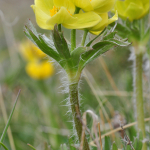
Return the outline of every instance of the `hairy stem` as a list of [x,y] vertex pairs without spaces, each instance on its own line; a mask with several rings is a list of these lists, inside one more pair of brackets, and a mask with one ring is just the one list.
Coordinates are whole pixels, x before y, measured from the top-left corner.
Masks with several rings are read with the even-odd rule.
[[[134,61],[135,65],[135,74],[134,76],[135,80],[134,78],[135,83],[134,87],[134,91],[136,99],[136,111],[137,119],[138,129],[142,131],[143,137],[144,138],[146,138],[145,128],[144,115],[143,97],[143,89],[142,74],[143,70],[142,67],[143,57],[143,53],[136,53],[135,56],[135,61],[134,59],[135,63]],[[146,142],[145,144],[144,142],[142,150],[147,150]]]
[[[78,107],[79,113],[81,117],[81,114],[79,104],[78,89],[78,82],[73,82],[75,83],[70,83],[69,88],[69,92],[71,107],[73,117],[76,131],[78,136],[79,142],[81,142],[82,128],[82,124],[79,119],[78,117],[77,119],[77,112],[76,107]],[[86,137],[84,139],[84,143],[83,150],[90,150],[89,147]]]

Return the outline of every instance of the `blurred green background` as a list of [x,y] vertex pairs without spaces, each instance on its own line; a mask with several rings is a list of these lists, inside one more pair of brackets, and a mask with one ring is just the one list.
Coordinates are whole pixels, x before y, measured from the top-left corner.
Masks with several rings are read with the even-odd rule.
[[[61,73],[60,67],[55,63],[55,71],[54,75],[45,80],[35,80],[26,75],[25,68],[26,63],[19,53],[19,46],[26,38],[23,32],[23,28],[29,18],[36,27],[38,31],[49,35],[51,31],[42,30],[36,25],[35,16],[30,6],[35,1],[31,0],[0,0],[0,99],[4,102],[3,106],[1,102],[0,115],[0,135],[1,135],[5,125],[5,121],[6,117],[4,113],[6,111],[8,116],[12,108],[19,89],[21,89],[21,93],[10,125],[12,134],[10,139],[6,135],[4,142],[9,149],[16,150],[29,150],[27,143],[29,143],[39,150],[43,149],[46,142],[54,148],[52,149],[59,149],[60,144],[68,143],[69,137],[73,137],[74,133],[72,129],[72,119],[67,102],[68,95],[65,91],[64,87],[66,84],[65,74]],[[117,124],[116,118],[116,114],[121,116],[126,124],[136,121],[134,110],[133,91],[132,84],[133,86],[132,77],[132,61],[129,61],[130,53],[129,47],[124,48],[116,48],[106,53],[100,58],[91,63],[85,68],[80,85],[81,101],[81,107],[83,112],[89,109],[98,115],[102,128],[102,134],[106,133],[107,131],[112,130],[115,123]],[[146,68],[143,73],[144,85],[145,117],[149,117],[149,90],[148,84],[149,76],[148,71]],[[132,141],[136,135],[136,125],[126,130]],[[119,133],[115,133],[115,138],[111,135],[112,141],[115,140],[121,148],[121,138]],[[88,116],[87,119],[90,130],[92,126],[92,118]],[[65,36],[69,42],[70,31],[65,29]],[[80,30],[77,35],[78,42],[80,42],[82,33]],[[106,110],[107,116],[102,110],[102,106]],[[149,125],[147,122],[147,130],[149,133]],[[15,143],[13,149],[10,143]],[[89,37],[92,38],[93,34]]]

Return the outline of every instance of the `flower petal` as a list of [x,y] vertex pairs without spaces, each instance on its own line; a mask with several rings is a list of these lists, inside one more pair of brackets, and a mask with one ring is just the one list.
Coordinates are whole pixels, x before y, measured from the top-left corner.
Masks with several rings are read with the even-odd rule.
[[128,19],[129,17],[130,22],[131,21],[135,19],[139,19],[144,10],[143,11],[143,7],[139,7],[141,6],[134,3],[130,3],[130,4],[126,10],[124,14]]
[[72,24],[76,22],[77,20],[77,18],[73,16],[71,16],[65,7],[61,7],[59,11],[53,16],[48,19],[46,23],[48,24],[46,25],[52,26],[52,30],[53,29],[55,24],[58,23],[56,24],[61,24],[65,23],[68,24]]
[[53,8],[54,4],[53,5],[53,0],[34,0],[35,6],[42,10],[44,12],[48,14],[49,14],[49,10]]
[[58,7],[62,7],[62,6],[66,8],[71,14],[74,14],[75,10],[75,5],[69,0],[54,0],[54,5]]
[[92,11],[93,9],[92,5],[91,4],[90,0],[71,0],[75,5],[76,6],[84,10],[85,11]]
[[102,19],[98,24],[91,28],[89,28],[89,32],[94,33],[95,33],[99,34],[108,24],[108,14],[106,13],[102,14],[100,16]]
[[118,13],[117,10],[115,14],[112,18],[108,19],[108,24],[110,24],[116,21],[117,19],[118,21]]
[[109,11],[114,7],[116,0],[92,0],[91,3],[95,12],[99,14],[101,13],[105,13]]
[[34,11],[36,17],[36,21],[39,27],[44,28],[42,29],[47,29],[52,30],[53,28],[53,26],[49,24],[46,23],[48,19],[49,20],[51,18],[50,15],[47,14],[40,9],[34,5],[31,5],[31,6]]
[[97,24],[101,21],[101,17],[97,14],[96,13],[91,11],[92,12],[88,12],[79,14],[76,14],[72,16],[77,18],[77,21],[75,23],[71,24],[69,22],[67,23],[63,23],[63,26],[69,29],[79,29],[88,28],[93,26]]

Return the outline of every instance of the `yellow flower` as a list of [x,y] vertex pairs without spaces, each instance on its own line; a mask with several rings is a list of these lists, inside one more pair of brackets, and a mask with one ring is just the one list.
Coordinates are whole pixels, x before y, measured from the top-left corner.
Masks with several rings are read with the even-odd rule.
[[131,21],[136,20],[141,18],[147,14],[149,10],[149,0],[129,0],[119,1],[119,0],[116,2],[115,9],[116,10],[117,10],[120,17],[124,19],[128,18]]
[[25,60],[28,61],[33,61],[38,58],[39,59],[47,57],[46,56],[46,54],[44,53],[36,46],[31,42],[28,40],[25,41],[20,44],[20,52]]
[[89,32],[91,32],[93,34],[97,35],[101,33],[105,27],[106,27],[113,22],[117,20],[118,20],[118,15],[117,10],[115,14],[112,18],[109,19],[108,17],[108,13],[106,13],[100,14],[100,16],[102,19],[102,21],[96,25],[90,28],[88,28]]
[[115,4],[116,0],[71,0],[76,6],[82,9],[87,12],[88,11],[93,11],[99,14],[104,13],[105,13],[111,10]]
[[81,14],[74,14],[75,10],[75,5],[70,1],[72,0],[34,0],[35,4],[30,6],[33,8],[36,18],[36,21],[39,26],[44,29],[48,29],[51,30],[53,29],[55,24],[61,24],[65,27],[71,29],[80,29],[84,28],[91,27],[99,23],[100,19],[99,15],[94,12],[89,12]]
[[50,77],[54,72],[54,68],[51,62],[45,61],[40,62],[36,61],[30,61],[32,62],[28,62],[26,66],[26,71],[28,75],[34,79],[44,79]]

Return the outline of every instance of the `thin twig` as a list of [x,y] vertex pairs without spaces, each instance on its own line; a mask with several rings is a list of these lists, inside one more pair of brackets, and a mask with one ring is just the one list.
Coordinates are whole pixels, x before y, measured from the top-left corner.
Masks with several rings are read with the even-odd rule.
[[124,137],[128,140],[126,141],[128,146],[129,144],[133,150],[135,150],[132,144],[132,143],[126,133],[122,125],[121,126],[121,127],[123,131],[125,136]]
[[100,142],[101,150],[103,150],[102,143],[101,134],[100,127],[100,123],[98,123],[99,135]]

